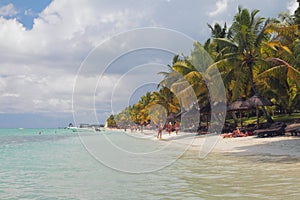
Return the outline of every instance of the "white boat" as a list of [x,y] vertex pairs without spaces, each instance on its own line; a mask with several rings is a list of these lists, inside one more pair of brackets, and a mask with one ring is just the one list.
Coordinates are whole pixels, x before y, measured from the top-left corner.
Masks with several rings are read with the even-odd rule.
[[88,132],[95,131],[95,129],[89,128],[85,128],[71,127],[67,127],[67,129],[72,130],[74,132]]

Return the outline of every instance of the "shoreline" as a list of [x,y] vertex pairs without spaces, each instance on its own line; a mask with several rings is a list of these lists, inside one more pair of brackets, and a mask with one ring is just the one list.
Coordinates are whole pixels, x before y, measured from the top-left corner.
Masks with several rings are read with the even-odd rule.
[[196,133],[180,132],[179,131],[177,136],[173,131],[169,137],[167,132],[163,131],[162,140],[156,139],[157,131],[149,130],[144,130],[143,133],[139,132],[128,132],[125,134],[138,134],[142,136],[148,136],[143,138],[159,142],[171,142],[180,147],[188,146],[187,151],[198,151],[203,158],[210,153],[224,153],[232,155],[244,156],[257,155],[285,156],[296,158],[300,158],[300,136],[282,136],[259,138],[255,136],[240,137],[232,138],[224,138],[219,134],[196,135]]

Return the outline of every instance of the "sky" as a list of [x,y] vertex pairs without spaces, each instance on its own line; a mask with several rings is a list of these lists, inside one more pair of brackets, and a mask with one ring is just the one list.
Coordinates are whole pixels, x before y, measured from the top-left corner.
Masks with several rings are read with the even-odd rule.
[[171,63],[174,54],[183,53],[187,56],[192,46],[191,41],[198,41],[202,44],[211,34],[206,24],[223,23],[230,25],[239,5],[246,8],[260,10],[259,15],[266,17],[277,17],[280,12],[286,12],[293,13],[297,6],[296,0],[186,0],[157,0],[153,1],[143,0],[78,0],[74,1],[66,0],[0,0],[0,128],[57,127],[67,126],[70,122],[78,124],[83,123],[103,123],[110,114],[119,112],[122,108],[136,102],[140,95],[149,90],[154,90],[162,77],[156,73],[167,70],[167,65]]

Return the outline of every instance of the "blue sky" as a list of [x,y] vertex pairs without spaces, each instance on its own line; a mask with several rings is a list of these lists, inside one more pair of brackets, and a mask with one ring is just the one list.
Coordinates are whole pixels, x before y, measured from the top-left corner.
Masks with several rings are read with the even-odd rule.
[[5,0],[1,0],[0,5],[0,7],[9,5],[13,5],[14,11],[15,9],[15,14],[13,15],[3,16],[6,18],[17,18],[27,29],[31,29],[33,25],[33,19],[38,17],[39,13],[45,9],[51,2],[53,0]]
[[[0,127],[63,127],[74,121],[78,123],[103,123],[108,115],[119,110],[121,105],[131,104],[138,94],[149,86],[159,82],[158,72],[166,70],[166,65],[171,63],[171,53],[163,54],[161,50],[152,52],[144,50],[135,54],[116,55],[119,50],[130,49],[126,40],[115,43],[114,37],[130,30],[139,29],[146,27],[156,27],[175,31],[202,43],[211,35],[206,23],[213,24],[217,22],[222,24],[226,22],[229,26],[239,5],[251,9],[260,9],[259,15],[266,17],[277,17],[280,12],[286,12],[293,13],[297,6],[296,0],[250,0],[188,0],[159,0],[153,1],[143,0],[6,0],[0,0]],[[164,39],[161,35],[153,35],[152,41],[163,46],[167,44],[168,38]],[[118,56],[112,66],[103,66],[104,62],[109,62],[113,55]],[[104,51],[97,54],[98,47],[105,45],[105,41],[110,41]],[[135,46],[134,41],[143,42],[143,35],[128,41],[133,41],[130,45]],[[75,96],[77,104],[72,104]],[[174,40],[175,45],[179,40]],[[76,91],[72,89],[76,86]],[[93,92],[88,93],[89,89]]]

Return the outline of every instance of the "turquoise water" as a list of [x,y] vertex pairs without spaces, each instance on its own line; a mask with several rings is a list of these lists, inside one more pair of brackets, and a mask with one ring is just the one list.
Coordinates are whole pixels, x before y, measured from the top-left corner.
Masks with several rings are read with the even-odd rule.
[[[197,153],[191,152],[185,152],[182,156],[177,147],[169,146],[163,141],[154,141],[131,137],[119,132],[84,133],[78,134],[62,129],[1,129],[0,134],[0,199],[300,199],[300,163],[298,159],[281,156],[248,156],[244,157],[232,155],[210,154],[204,159],[197,158]],[[107,137],[114,143],[134,156],[127,158],[118,158],[107,145]],[[140,173],[132,173],[130,169],[135,170],[135,166]],[[144,156],[148,160],[143,160],[138,156]],[[155,157],[147,156],[154,153]],[[144,167],[146,173],[142,172]]]

